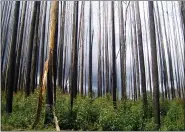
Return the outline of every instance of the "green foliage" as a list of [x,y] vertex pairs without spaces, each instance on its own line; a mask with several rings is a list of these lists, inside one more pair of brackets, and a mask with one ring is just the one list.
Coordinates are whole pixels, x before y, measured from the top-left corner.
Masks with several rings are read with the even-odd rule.
[[[37,91],[35,94],[28,97],[26,97],[20,93],[14,94],[13,106],[13,110],[11,114],[6,114],[5,111],[5,97],[6,96],[2,97],[2,110],[1,108],[2,116],[1,115],[2,122],[2,130],[10,130],[14,129],[19,130],[30,130],[31,128],[32,123],[34,122],[37,105],[37,101],[38,93]],[[40,129],[42,128],[41,124],[43,124],[41,121],[40,124],[36,129]],[[44,116],[44,112],[42,112],[42,118],[41,116],[42,120]]]
[[184,118],[183,113],[184,115],[183,110],[183,102],[179,100],[175,100],[170,102],[169,111],[168,109],[167,114],[164,118],[164,124],[162,128],[162,130],[167,130],[171,131],[178,130],[182,130],[180,131],[184,130]]
[[[89,97],[82,97],[78,95],[74,101],[74,105],[72,111],[70,104],[70,95],[64,95],[57,91],[56,112],[61,130],[84,130],[115,131],[141,131],[143,130],[150,131],[155,129],[155,125],[153,115],[153,106],[152,99],[148,97],[148,117],[145,119],[143,119],[143,107],[142,100],[135,101],[131,100],[123,101],[117,101],[117,107],[116,111],[113,107],[112,96],[108,94],[104,97],[92,99]],[[1,111],[2,115],[1,117],[2,125],[2,130],[31,130],[31,126],[35,118],[36,110],[37,106],[38,90],[36,93],[26,98],[19,93],[14,96],[13,107],[13,112],[8,115],[5,112],[5,98],[3,93],[2,96],[2,107]],[[183,125],[184,120],[183,111],[183,104],[182,100],[175,100],[171,101],[165,100],[160,102],[161,124],[161,130],[183,130]],[[43,126],[44,116],[44,111],[42,111],[42,115],[41,120],[39,124],[35,130],[55,130],[55,126]],[[45,110],[45,108],[42,109]]]

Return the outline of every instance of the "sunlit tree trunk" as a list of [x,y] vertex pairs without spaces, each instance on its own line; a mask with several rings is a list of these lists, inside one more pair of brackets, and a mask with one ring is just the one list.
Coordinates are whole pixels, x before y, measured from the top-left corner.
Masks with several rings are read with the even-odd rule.
[[55,104],[56,98],[56,64],[56,51],[57,47],[58,25],[57,27],[58,21],[58,2],[55,2],[51,4],[50,24],[49,44],[49,50],[48,67],[47,81],[46,98],[46,104],[45,117],[44,124],[46,124],[51,123],[54,116],[52,112]]

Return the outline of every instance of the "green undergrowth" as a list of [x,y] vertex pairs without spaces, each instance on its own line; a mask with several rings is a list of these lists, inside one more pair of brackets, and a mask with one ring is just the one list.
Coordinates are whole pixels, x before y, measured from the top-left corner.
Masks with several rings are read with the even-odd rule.
[[[117,107],[116,111],[113,107],[112,97],[109,95],[99,98],[92,99],[88,97],[81,97],[79,94],[74,102],[74,105],[72,111],[70,105],[70,95],[62,95],[60,91],[57,91],[56,112],[59,123],[61,130],[81,130],[85,131],[88,130],[97,131],[95,130],[104,131],[123,131],[121,130],[130,131],[136,131],[147,130],[145,131],[155,130],[155,127],[153,115],[153,108],[151,99],[148,100],[148,117],[145,119],[143,119],[142,100],[134,101],[130,100],[124,101],[117,101]],[[1,110],[1,130],[30,130],[35,118],[38,96],[38,91],[28,97],[26,97],[20,93],[14,94],[13,107],[13,112],[8,115],[5,112],[5,98],[4,93],[2,93]],[[160,102],[161,124],[161,128],[159,129],[164,131],[171,130],[183,130],[184,126],[183,105],[183,101],[178,99],[171,101],[166,100]],[[43,107],[41,119],[38,125],[34,130],[55,130],[55,126],[44,126],[44,105]]]

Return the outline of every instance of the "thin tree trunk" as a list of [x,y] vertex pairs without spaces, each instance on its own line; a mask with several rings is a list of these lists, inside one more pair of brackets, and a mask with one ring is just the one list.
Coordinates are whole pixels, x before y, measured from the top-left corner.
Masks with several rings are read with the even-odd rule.
[[[139,15],[135,13],[138,12],[139,14],[138,10],[135,10],[138,8],[133,7],[134,11],[133,15],[135,23],[134,26],[134,36],[135,34],[134,41],[134,48],[133,46],[134,50],[134,54],[132,55],[134,55],[135,65],[134,64],[135,68],[134,70],[135,72],[135,78],[134,76],[135,80],[134,78],[135,82],[135,88],[133,89],[137,89],[135,91],[139,90],[138,91],[137,94],[138,92],[138,97],[140,97],[140,83],[139,68],[139,55],[141,54],[138,54],[138,48],[139,50],[138,46],[139,48],[139,42],[137,42],[137,37],[138,39],[136,29],[136,24],[138,20],[135,19],[137,19],[137,15]],[[134,6],[134,4],[132,5]],[[135,96],[137,96],[136,94]]]
[[116,53],[115,49],[116,51],[115,46],[116,48],[115,43],[115,28],[114,13],[114,4],[113,0],[111,4],[112,10],[112,82],[113,86],[112,84],[113,94],[113,105],[115,109],[117,108],[116,103],[116,93],[117,91],[116,92],[117,87],[117,83],[116,70]]
[[37,2],[34,2],[33,8],[33,12],[31,18],[31,24],[29,36],[28,45],[28,52],[27,56],[28,54],[27,61],[27,67],[26,65],[27,69],[26,80],[26,85],[25,92],[26,96],[29,96],[30,94],[30,81],[31,77],[30,79],[31,69],[32,54],[33,48],[34,32],[36,21],[36,11],[38,4]]
[[76,98],[77,92],[77,78],[78,66],[77,68],[78,58],[77,40],[78,32],[78,1],[75,1],[74,4],[73,19],[73,34],[72,49],[72,60],[71,75],[71,86],[70,84],[71,90],[71,110],[73,106],[73,99]]
[[[63,6],[62,12],[61,15],[62,13],[61,20],[60,35],[59,52],[60,50],[59,55],[59,57],[58,70],[59,68],[58,73],[58,80],[59,86],[63,86],[62,81],[63,83],[64,78],[62,78],[63,74],[64,74],[62,70],[63,64],[63,54],[64,40],[65,23],[66,8],[66,1],[64,1]],[[64,87],[61,88],[64,89]]]
[[23,36],[24,30],[25,26],[24,28],[25,22],[25,18],[26,10],[27,2],[25,1],[22,8],[23,8],[22,25],[21,23],[20,29],[19,42],[18,40],[19,44],[18,51],[17,50],[16,58],[15,73],[15,78],[18,78],[14,80],[14,84],[15,92],[17,92],[18,87],[19,89],[18,85],[18,82],[19,78],[18,80],[19,76],[20,66],[21,59],[20,56],[21,58],[21,53],[23,45]]
[[31,62],[32,67],[31,65],[32,69],[31,70],[31,75],[30,79],[31,79],[30,83],[30,87],[33,93],[34,93],[35,85],[36,69],[37,63],[36,65],[37,58],[38,44],[38,32],[39,22],[40,8],[40,2],[38,2],[38,4],[36,18],[35,28],[34,31],[35,29],[34,34],[33,49],[32,64]]
[[102,95],[102,79],[101,64],[101,14],[100,1],[99,2],[99,45],[98,60],[98,97],[101,97]]
[[143,45],[142,37],[141,22],[140,15],[139,6],[139,2],[137,2],[139,1],[135,2],[136,10],[136,16],[137,26],[138,38],[137,36],[138,40],[138,50],[140,59],[139,63],[140,62],[141,78],[141,85],[143,97],[143,104],[144,114],[144,118],[148,117],[147,116],[148,106],[147,100],[146,85],[145,70],[144,56]]
[[156,130],[159,130],[160,126],[160,112],[159,95],[158,74],[157,57],[157,53],[156,38],[155,27],[154,18],[154,14],[153,1],[149,1],[148,5],[149,11],[149,24],[151,45],[152,64],[152,71],[153,87],[153,100],[154,116],[154,121],[156,126]]
[[80,83],[81,89],[80,87],[81,91],[81,95],[83,96],[84,90],[83,84],[84,80],[83,82],[84,72],[83,73],[84,69],[84,34],[85,36],[84,31],[84,6],[85,2],[83,0],[82,4],[81,9],[82,20],[81,18],[82,24],[81,22],[82,25],[81,30],[82,28],[81,33],[81,72],[80,76],[81,80],[80,78]]
[[90,0],[90,5],[89,20],[89,77],[88,82],[89,80],[88,85],[88,89],[89,87],[88,93],[89,91],[89,96],[92,97],[92,40],[91,27],[92,15],[91,17],[92,13],[92,5]]

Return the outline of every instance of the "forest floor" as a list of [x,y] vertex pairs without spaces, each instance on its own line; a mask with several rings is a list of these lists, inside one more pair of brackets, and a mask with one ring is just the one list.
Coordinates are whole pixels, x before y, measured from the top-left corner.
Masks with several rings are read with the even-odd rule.
[[[112,97],[109,95],[99,98],[91,99],[88,97],[84,97],[78,96],[74,103],[73,110],[71,113],[70,102],[70,95],[62,95],[58,89],[57,93],[56,108],[56,112],[61,130],[87,130],[112,131],[110,130],[117,131],[127,130],[125,131],[134,130],[155,130],[155,126],[154,122],[153,113],[152,102],[150,97],[148,97],[148,115],[147,119],[143,119],[143,114],[142,103],[141,99],[137,100],[138,101],[129,100],[125,102],[123,101],[117,101],[117,108],[116,110],[113,108]],[[2,91],[1,102],[1,130],[5,131],[14,130],[32,130],[31,127],[35,119],[38,97],[38,91],[37,89],[33,95],[32,93],[29,97],[25,97],[21,92],[14,94],[13,101],[13,112],[8,115],[5,112],[5,95]],[[164,101],[160,101],[161,126],[160,130],[166,131],[175,130],[183,130],[184,126],[183,105],[183,100],[178,99],[171,101],[166,100]],[[43,105],[41,119],[37,126],[34,130],[41,130],[54,131],[55,129],[54,125],[44,126],[44,112],[45,110]]]

